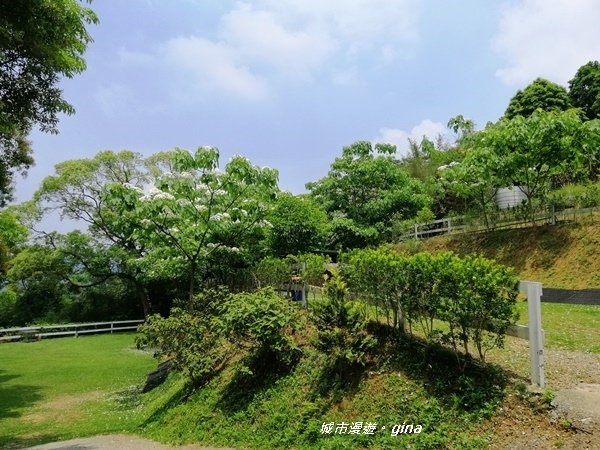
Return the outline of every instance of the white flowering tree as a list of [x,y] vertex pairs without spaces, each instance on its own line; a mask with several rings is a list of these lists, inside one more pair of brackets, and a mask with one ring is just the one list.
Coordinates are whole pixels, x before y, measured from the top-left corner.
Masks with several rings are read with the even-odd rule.
[[129,220],[134,220],[136,224],[135,239],[144,243],[145,252],[137,261],[149,276],[169,276],[185,273],[189,276],[188,294],[190,299],[194,296],[197,278],[201,275],[208,257],[215,252],[239,252],[258,227],[270,226],[265,218],[269,206],[277,194],[277,170],[254,166],[243,156],[233,156],[223,170],[219,169],[219,153],[216,148],[202,147],[193,154],[185,150],[178,149],[160,154],[160,161],[150,161],[156,171],[155,186],[143,188],[127,183],[112,184],[108,190],[107,200]]

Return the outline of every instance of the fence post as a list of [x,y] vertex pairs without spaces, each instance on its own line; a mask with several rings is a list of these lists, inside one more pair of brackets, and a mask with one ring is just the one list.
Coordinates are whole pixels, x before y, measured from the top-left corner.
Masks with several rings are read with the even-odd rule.
[[414,237],[416,241],[418,238],[418,226],[416,223],[414,226]]
[[110,333],[112,334],[113,333],[114,323],[115,322],[111,322],[110,326],[111,325]]
[[521,281],[519,285],[520,292],[527,294],[528,310],[528,319],[530,356],[531,366],[531,383],[543,388],[545,384],[544,365],[543,332],[541,325],[541,306],[542,284],[538,282],[525,281]]

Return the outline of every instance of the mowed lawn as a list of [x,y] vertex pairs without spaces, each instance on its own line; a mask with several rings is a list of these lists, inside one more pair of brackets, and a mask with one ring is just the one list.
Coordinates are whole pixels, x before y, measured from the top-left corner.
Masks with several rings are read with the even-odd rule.
[[[545,345],[550,348],[590,352],[600,354],[600,305],[586,305],[551,303],[542,303],[542,327],[545,331]],[[527,302],[518,302],[517,306],[520,318],[518,323],[527,325],[528,319]]]
[[17,448],[43,442],[87,435],[121,431],[128,431],[139,423],[136,413],[136,409],[127,404],[128,392],[143,383],[145,376],[156,364],[151,355],[134,349],[134,333],[121,333],[71,338],[61,338],[30,342],[0,344],[0,448]]

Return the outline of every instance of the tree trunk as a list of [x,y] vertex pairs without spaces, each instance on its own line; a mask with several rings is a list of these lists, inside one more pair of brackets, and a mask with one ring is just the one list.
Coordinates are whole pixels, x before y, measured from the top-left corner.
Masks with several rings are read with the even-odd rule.
[[152,313],[152,310],[147,290],[146,290],[145,286],[138,282],[136,282],[135,285],[136,292],[139,301],[143,309],[144,318]]

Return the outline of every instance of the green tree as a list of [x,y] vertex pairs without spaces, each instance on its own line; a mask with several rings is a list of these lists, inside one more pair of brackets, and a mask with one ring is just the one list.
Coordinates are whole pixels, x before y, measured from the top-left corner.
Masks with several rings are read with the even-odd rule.
[[295,196],[286,192],[278,196],[273,209],[268,215],[268,219],[272,226],[268,232],[268,241],[270,249],[275,255],[281,257],[314,251],[323,247],[328,237],[329,226],[327,214],[310,196]]
[[98,153],[94,158],[66,161],[55,166],[56,174],[45,178],[34,196],[34,202],[43,213],[59,212],[62,217],[81,222],[88,226],[89,236],[72,234],[55,244],[71,254],[73,258],[79,258],[79,264],[87,269],[88,283],[116,276],[132,284],[146,315],[152,311],[148,291],[149,279],[136,263],[145,251],[144,245],[136,236],[136,215],[120,207],[116,208],[107,201],[107,185],[111,183],[126,183],[139,189],[150,182],[152,178],[141,155],[129,151],[115,152],[106,151]]
[[115,215],[128,222],[126,229],[130,230],[132,239],[144,246],[144,252],[136,262],[143,272],[169,277],[185,272],[188,279],[188,299],[192,301],[196,288],[197,277],[206,270],[206,262],[210,256],[220,251],[237,253],[245,249],[256,228],[271,226],[266,219],[269,208],[277,193],[277,170],[254,166],[243,156],[233,156],[222,172],[219,168],[219,151],[215,148],[201,147],[194,154],[178,148],[169,154],[172,171],[160,174],[156,179],[154,186],[145,192],[139,187],[130,183],[110,183],[105,200]]
[[572,107],[571,101],[565,88],[557,84],[542,78],[538,78],[522,90],[517,91],[517,92],[510,101],[504,116],[506,118],[511,119],[517,116],[530,117],[538,108],[547,111],[563,111]]
[[9,196],[13,170],[26,170],[32,163],[29,147],[24,138],[35,124],[45,132],[57,132],[58,113],[71,114],[75,111],[62,97],[62,92],[58,85],[62,76],[70,78],[85,69],[84,53],[87,46],[92,40],[86,29],[86,25],[98,23],[98,19],[92,10],[83,6],[76,0],[0,0],[0,190],[5,196]]
[[569,82],[569,94],[572,101],[573,105],[582,109],[588,119],[593,119],[600,118],[600,62],[596,61],[591,61],[580,67],[574,77]]
[[529,216],[533,221],[533,198],[544,199],[553,178],[562,176],[566,173],[581,173],[586,170],[585,166],[590,148],[590,142],[594,142],[593,127],[584,126],[576,109],[566,111],[548,111],[538,110],[528,117],[518,116],[512,119],[503,119],[477,134],[468,144],[469,155],[464,160],[471,165],[463,167],[462,171],[468,183],[480,182],[483,188],[517,185],[526,196]]
[[27,237],[27,230],[25,226],[21,224],[17,218],[12,212],[7,210],[8,211],[0,211],[0,290],[3,286],[6,272],[10,259],[15,256],[19,248],[25,241]]
[[431,198],[427,195],[425,187],[421,182],[410,177],[393,156],[396,150],[395,146],[384,144],[377,144],[373,147],[370,142],[361,141],[344,148],[341,156],[335,159],[327,176],[316,182],[308,183],[307,187],[318,203],[323,204],[332,219],[333,243],[339,247],[350,248],[368,245],[386,237],[395,221],[414,217],[418,211],[431,205]]

